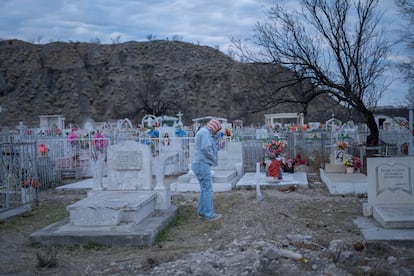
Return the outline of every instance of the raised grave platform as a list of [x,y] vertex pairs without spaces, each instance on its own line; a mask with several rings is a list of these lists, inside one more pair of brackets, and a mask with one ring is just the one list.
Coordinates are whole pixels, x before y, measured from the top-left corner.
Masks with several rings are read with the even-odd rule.
[[406,204],[402,205],[396,204],[389,204],[375,205],[373,208],[373,217],[385,228],[410,228],[414,229],[414,202],[411,206]]
[[155,199],[157,195],[155,191],[90,191],[87,198],[86,198],[66,207],[70,214],[70,224],[77,227],[87,226],[114,226],[122,224],[137,224],[139,223],[153,212],[155,208]]
[[296,185],[302,187],[308,187],[307,176],[305,172],[296,172],[292,174],[288,173],[282,173],[282,180],[276,180],[271,177],[267,177],[265,173],[260,173],[258,179],[256,173],[247,173],[240,179],[236,185],[236,188],[252,188],[256,187],[257,182],[262,187],[275,187],[292,185]]
[[48,226],[31,234],[29,237],[30,242],[34,243],[38,243],[46,245],[51,244],[57,244],[69,246],[82,244],[84,245],[93,243],[111,246],[141,246],[145,247],[152,246],[158,233],[168,225],[176,215],[177,210],[177,206],[171,206],[168,210],[155,212],[151,215],[142,220],[139,224],[124,226],[120,225],[116,226],[86,227],[78,227],[76,231],[70,225],[69,217],[61,221]]
[[[234,188],[236,184],[239,179],[239,177],[236,170],[213,170],[213,192],[221,192],[230,191]],[[199,192],[200,190],[199,184],[197,179],[195,175],[191,172],[186,174],[178,177],[178,182],[171,183],[170,188],[171,192]]]
[[362,234],[365,241],[390,241],[403,242],[405,243],[410,242],[414,244],[414,228],[409,228],[403,229],[401,228],[397,229],[385,228],[377,222],[377,220],[373,218],[359,216],[353,220],[354,224],[359,228]]
[[320,177],[327,187],[331,195],[359,194],[364,194],[368,192],[368,183],[367,176],[363,174],[359,173],[351,173],[353,174],[327,172],[320,168]]

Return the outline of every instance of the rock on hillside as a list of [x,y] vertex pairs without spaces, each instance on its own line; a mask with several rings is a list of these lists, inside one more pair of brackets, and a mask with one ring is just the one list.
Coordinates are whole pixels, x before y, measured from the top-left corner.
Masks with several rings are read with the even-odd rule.
[[[43,45],[32,44],[17,40],[0,40],[0,105],[8,111],[1,114],[0,125],[15,125],[19,120],[23,120],[30,126],[38,126],[38,115],[61,114],[66,117],[66,122],[81,123],[85,118],[90,117],[97,121],[124,118],[139,120],[146,114],[151,113],[155,115],[175,115],[179,110],[184,113],[184,123],[191,123],[191,118],[209,115],[224,117],[230,120],[241,119],[247,123],[264,121],[263,113],[300,111],[299,107],[291,106],[282,106],[254,114],[247,112],[250,100],[242,100],[247,94],[260,88],[257,82],[249,75],[254,64],[244,64],[233,60],[218,50],[209,47],[176,41],[127,42],[120,44],[101,44],[73,42],[69,43],[55,42]],[[329,118],[332,111],[326,112],[326,108],[312,111],[307,116],[324,116],[320,120]]]

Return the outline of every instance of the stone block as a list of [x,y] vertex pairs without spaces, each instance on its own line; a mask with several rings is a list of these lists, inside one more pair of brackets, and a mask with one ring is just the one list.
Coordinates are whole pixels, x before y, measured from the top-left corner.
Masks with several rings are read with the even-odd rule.
[[154,211],[155,207],[155,201],[156,193],[149,191],[99,191],[89,194],[87,198],[81,200],[67,207],[70,214],[70,221],[72,225],[79,226],[99,226],[118,225],[122,223],[130,223],[137,224]]

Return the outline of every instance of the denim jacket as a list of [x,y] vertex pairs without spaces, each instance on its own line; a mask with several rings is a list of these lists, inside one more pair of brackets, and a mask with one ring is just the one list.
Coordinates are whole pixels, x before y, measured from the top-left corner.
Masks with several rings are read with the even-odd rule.
[[207,127],[202,127],[197,133],[195,139],[195,145],[194,152],[195,150],[194,158],[193,162],[200,162],[209,164],[211,166],[217,166],[218,162],[217,145],[215,136],[213,135]]

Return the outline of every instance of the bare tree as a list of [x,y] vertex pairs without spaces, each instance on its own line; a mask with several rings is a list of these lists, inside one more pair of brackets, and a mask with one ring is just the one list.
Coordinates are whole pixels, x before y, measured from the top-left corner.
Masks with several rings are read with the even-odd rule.
[[91,39],[90,42],[91,43],[97,44],[101,44],[101,41],[99,37],[95,37]]
[[147,36],[146,34],[146,39],[149,41],[155,40],[156,39],[156,35],[152,34],[148,34]]
[[[277,3],[267,11],[269,21],[256,24],[254,40],[261,50],[255,53],[245,52],[245,48],[236,45],[243,55],[252,59],[280,65],[286,67],[295,73],[287,75],[290,79],[282,78],[282,82],[275,86],[279,90],[287,87],[300,85],[298,92],[302,93],[297,101],[303,103],[308,103],[322,94],[328,95],[337,102],[357,110],[362,113],[370,132],[367,141],[367,145],[377,145],[379,134],[373,111],[386,86],[382,75],[386,67],[386,58],[392,45],[384,39],[383,30],[379,28],[381,16],[378,10],[378,0],[357,0],[352,4],[347,0],[300,0],[301,10],[290,12]],[[288,100],[294,102],[294,96]],[[286,100],[280,97],[280,101]]]
[[115,38],[111,38],[112,43],[115,44],[119,44],[120,43],[121,35],[117,35]]
[[168,93],[168,91],[164,91],[163,87],[160,81],[156,79],[155,69],[154,65],[144,64],[142,66],[142,73],[141,78],[139,81],[140,85],[138,88],[138,94],[140,98],[142,103],[142,107],[138,108],[137,113],[142,111],[146,114],[151,114],[155,116],[167,115],[172,112],[174,114],[179,110],[178,97],[175,93]]
[[[406,76],[406,80],[410,83],[411,87],[407,95],[407,100],[411,100],[411,104],[414,104],[414,29],[411,27],[403,30],[402,36],[402,40],[406,43],[407,47],[407,54],[410,55],[407,60],[407,61],[402,63],[401,66]],[[396,5],[399,7],[401,15],[407,20],[407,26],[413,26],[414,22],[414,0],[396,0]]]
[[172,40],[175,41],[183,41],[183,36],[176,34],[172,36]]
[[410,106],[414,106],[414,87],[411,87],[408,92],[405,99],[406,103],[405,102],[405,107]]

